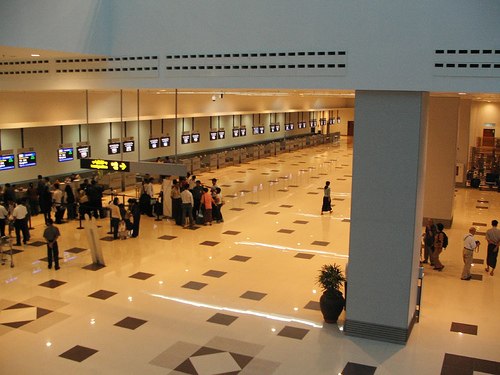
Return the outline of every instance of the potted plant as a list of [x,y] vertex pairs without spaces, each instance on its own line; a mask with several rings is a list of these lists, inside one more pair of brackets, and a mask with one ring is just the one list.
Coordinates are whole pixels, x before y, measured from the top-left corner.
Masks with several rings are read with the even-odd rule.
[[339,289],[346,280],[346,279],[339,265],[335,264],[327,264],[323,265],[317,279],[317,284],[323,289],[323,293],[320,299],[320,308],[326,323],[336,323],[345,305],[345,300],[342,293]]

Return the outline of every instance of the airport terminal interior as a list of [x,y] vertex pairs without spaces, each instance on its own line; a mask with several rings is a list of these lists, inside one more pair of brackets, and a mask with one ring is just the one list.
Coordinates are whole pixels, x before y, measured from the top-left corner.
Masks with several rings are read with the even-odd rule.
[[[257,374],[500,374],[497,314],[500,308],[499,289],[500,275],[491,276],[485,272],[485,231],[498,212],[500,196],[497,192],[457,187],[455,194],[455,214],[452,228],[446,230],[450,244],[441,257],[445,268],[441,273],[424,264],[424,272],[420,316],[405,346],[343,335],[344,311],[336,324],[326,324],[318,308],[321,291],[316,281],[321,265],[337,263],[344,269],[349,257],[349,242],[353,145],[352,138],[343,136],[338,145],[329,143],[201,173],[196,177],[209,186],[211,178],[217,178],[225,201],[223,208],[224,222],[185,230],[170,220],[142,216],[139,237],[112,241],[109,234],[109,219],[98,219],[96,223],[106,267],[93,267],[86,229],[80,229],[78,220],[59,225],[61,270],[47,269],[46,246],[42,236],[44,225],[41,215],[33,217],[31,239],[27,245],[15,247],[14,268],[10,267],[10,257],[0,268],[2,287],[0,302],[0,353],[2,374],[58,373],[85,374]],[[462,239],[471,225],[477,226],[481,243],[479,252],[474,254],[473,280],[462,282]],[[326,180],[331,181],[333,212],[321,214],[323,188]],[[384,244],[373,243],[373,251]],[[391,273],[390,267],[379,272]]]

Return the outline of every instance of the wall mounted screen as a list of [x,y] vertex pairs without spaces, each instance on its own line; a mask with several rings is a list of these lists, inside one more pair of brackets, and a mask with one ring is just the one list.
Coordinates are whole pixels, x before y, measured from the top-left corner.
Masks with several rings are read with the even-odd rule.
[[218,138],[221,139],[225,139],[225,130],[219,130],[218,133]]
[[160,143],[161,141],[160,146],[163,147],[169,147],[170,145],[170,136],[164,136],[160,138]]
[[256,135],[259,134],[259,128],[257,127],[252,127],[252,134]]
[[159,148],[160,143],[160,139],[158,138],[149,138],[149,149],[154,149]]
[[217,131],[213,131],[213,130],[209,132],[209,136],[211,141],[217,140]]
[[33,152],[19,153],[18,156],[18,164],[19,168],[30,167],[36,166],[37,163],[36,152],[32,151]]
[[7,170],[14,169],[15,167],[15,158],[13,154],[9,154],[7,155],[1,155],[0,158],[0,170]]
[[77,149],[77,157],[78,159],[82,159],[89,158],[91,155],[91,146],[87,145],[89,146],[78,146]]
[[240,135],[240,129],[238,128],[234,128],[233,127],[232,132],[233,137],[239,137]]
[[71,161],[74,160],[74,151],[72,147],[70,148],[59,148],[58,151],[58,161],[61,162]]
[[123,152],[133,152],[135,149],[135,141],[131,140],[127,141],[124,141],[123,144]]
[[192,143],[199,143],[200,141],[200,134],[198,133],[192,133],[191,135],[191,139]]
[[183,134],[181,137],[181,144],[189,144],[191,141],[191,135],[189,134]]
[[118,143],[108,143],[108,155],[120,154],[121,147],[120,143],[116,142]]
[[259,126],[258,129],[259,134],[264,134],[265,132],[265,127],[263,126]]
[[247,132],[245,127],[241,128],[240,129],[240,136],[242,137],[246,136]]

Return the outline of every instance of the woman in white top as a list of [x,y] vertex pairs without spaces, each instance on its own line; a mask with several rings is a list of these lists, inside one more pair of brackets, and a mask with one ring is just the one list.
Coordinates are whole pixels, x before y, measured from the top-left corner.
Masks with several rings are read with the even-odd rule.
[[323,203],[321,211],[321,215],[323,215],[323,212],[327,212],[328,210],[331,214],[332,213],[331,200],[330,194],[331,195],[330,181],[326,181],[325,187],[324,188],[324,192]]

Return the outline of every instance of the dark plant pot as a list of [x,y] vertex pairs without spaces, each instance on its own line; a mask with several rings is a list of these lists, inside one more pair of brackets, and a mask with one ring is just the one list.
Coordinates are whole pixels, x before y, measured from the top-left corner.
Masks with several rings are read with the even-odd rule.
[[320,308],[326,323],[336,323],[345,305],[345,299],[340,291],[334,291],[332,292],[324,292],[320,298]]

